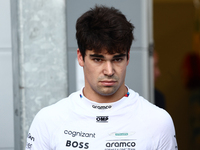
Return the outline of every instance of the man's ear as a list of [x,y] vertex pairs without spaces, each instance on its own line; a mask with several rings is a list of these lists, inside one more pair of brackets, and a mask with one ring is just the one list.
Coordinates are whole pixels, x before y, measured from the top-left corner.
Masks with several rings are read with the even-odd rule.
[[127,61],[127,66],[129,64],[130,56],[130,51],[129,49]]
[[79,65],[83,67],[84,66],[84,62],[83,58],[79,49],[77,49],[77,57],[79,64]]

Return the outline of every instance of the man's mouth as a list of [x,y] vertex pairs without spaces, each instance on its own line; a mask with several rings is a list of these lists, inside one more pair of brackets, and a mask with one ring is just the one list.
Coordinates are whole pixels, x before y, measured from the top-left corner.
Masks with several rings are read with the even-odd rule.
[[104,86],[112,86],[118,81],[110,80],[104,80],[99,82]]

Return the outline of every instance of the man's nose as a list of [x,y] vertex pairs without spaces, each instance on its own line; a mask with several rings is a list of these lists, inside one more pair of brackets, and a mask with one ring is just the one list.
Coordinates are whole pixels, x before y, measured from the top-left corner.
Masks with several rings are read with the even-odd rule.
[[113,76],[114,74],[114,68],[112,62],[108,61],[106,63],[105,61],[104,68],[104,73],[103,71],[104,75],[109,76]]

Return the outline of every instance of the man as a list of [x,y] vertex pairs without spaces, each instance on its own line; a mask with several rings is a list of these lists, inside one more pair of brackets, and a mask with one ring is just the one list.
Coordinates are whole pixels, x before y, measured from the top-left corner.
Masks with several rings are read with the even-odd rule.
[[[154,95],[155,99],[154,97],[155,101],[155,105],[161,108],[166,109],[165,102],[165,98],[163,94],[156,88],[154,90]],[[154,63],[154,84],[160,76],[161,75],[160,70],[158,65],[159,61],[159,59],[158,55],[156,51],[155,50],[153,55]]]
[[118,10],[114,8],[110,8],[103,6],[97,6],[85,13],[77,20],[76,27],[77,32],[76,35],[78,46],[77,55],[79,64],[83,67],[85,79],[85,87],[81,90],[71,94],[69,97],[62,100],[51,106],[42,109],[36,116],[30,128],[27,140],[26,150],[63,150],[68,149],[72,150],[77,149],[102,150],[169,150],[177,149],[174,126],[171,118],[166,111],[157,107],[138,95],[137,93],[130,89],[124,84],[125,80],[126,68],[129,62],[130,56],[130,48],[133,38],[133,25],[127,21],[124,15]]

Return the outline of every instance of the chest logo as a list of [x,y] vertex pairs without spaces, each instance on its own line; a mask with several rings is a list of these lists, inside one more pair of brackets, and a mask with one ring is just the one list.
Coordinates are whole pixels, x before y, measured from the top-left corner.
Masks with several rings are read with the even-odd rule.
[[69,147],[81,149],[88,149],[89,147],[89,143],[85,142],[87,143],[82,142],[74,141],[67,140],[66,145],[66,147]]
[[96,116],[96,122],[101,123],[107,123],[109,119],[109,117],[107,116]]
[[82,137],[91,138],[95,138],[95,133],[87,133],[80,131],[76,131],[64,130],[64,134],[70,135],[70,136],[74,137],[78,136],[76,137]]
[[118,132],[120,133],[114,132],[110,133],[109,136],[117,137],[121,138],[122,137],[127,137],[131,136],[135,134],[135,132],[131,131],[133,132]]
[[106,106],[102,105],[92,105],[92,108],[96,109],[103,110],[111,109],[112,107],[112,105],[104,105]]

